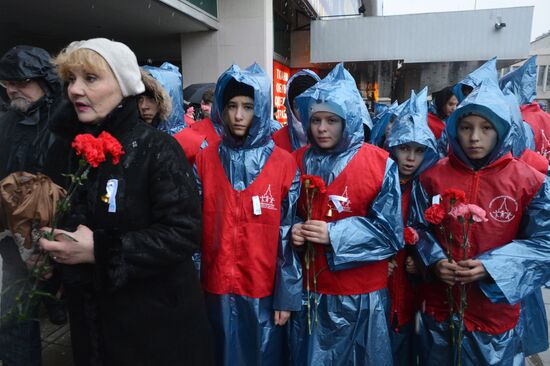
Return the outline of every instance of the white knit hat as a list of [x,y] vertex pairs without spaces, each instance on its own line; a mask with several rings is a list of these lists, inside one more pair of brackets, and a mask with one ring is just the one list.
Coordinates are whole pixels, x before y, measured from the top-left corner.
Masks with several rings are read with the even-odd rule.
[[122,43],[109,40],[105,38],[95,38],[90,40],[72,42],[68,47],[68,50],[74,50],[84,48],[93,50],[102,56],[109,65],[115,76],[119,84],[123,97],[141,94],[145,91],[145,87],[141,79],[141,75],[137,59],[134,53],[129,47]]

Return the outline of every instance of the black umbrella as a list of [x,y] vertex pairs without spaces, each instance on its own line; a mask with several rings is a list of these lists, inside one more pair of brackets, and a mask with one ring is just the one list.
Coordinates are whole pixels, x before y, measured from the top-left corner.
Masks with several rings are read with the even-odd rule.
[[183,93],[184,99],[187,103],[200,104],[203,95],[208,89],[215,90],[215,83],[196,83],[198,84],[193,84],[183,89]]

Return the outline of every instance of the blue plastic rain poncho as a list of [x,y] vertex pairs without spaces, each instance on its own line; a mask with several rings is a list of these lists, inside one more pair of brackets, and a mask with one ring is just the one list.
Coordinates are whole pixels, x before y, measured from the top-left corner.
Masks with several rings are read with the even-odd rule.
[[[220,364],[227,365],[284,365],[286,356],[284,338],[286,331],[284,327],[274,325],[274,310],[298,310],[301,304],[301,267],[298,258],[290,246],[289,236],[295,213],[295,207],[299,194],[299,176],[297,170],[292,172],[292,183],[289,191],[281,202],[277,262],[277,272],[272,296],[256,298],[229,293],[220,295],[206,292],[206,304],[213,331]],[[243,71],[235,64],[221,75],[216,86],[213,116],[222,116],[225,105],[223,104],[225,88],[232,79],[252,87],[254,91],[254,115],[252,123],[244,140],[239,140],[233,137],[225,125],[222,139],[217,152],[227,178],[235,191],[244,194],[253,182],[260,180],[260,174],[275,151],[270,135],[271,97],[271,82],[260,66],[254,64]],[[200,192],[204,188],[198,174],[200,153],[195,168]],[[209,152],[214,146],[210,146],[200,154]],[[293,163],[292,159],[284,150],[289,162]],[[216,234],[216,238],[223,238],[222,234]],[[262,198],[262,203],[270,203]],[[273,284],[261,284],[269,287]]]
[[[512,308],[492,308],[488,306],[481,312],[471,313],[479,308],[478,301],[516,303],[539,288],[548,279],[550,254],[550,202],[548,179],[522,162],[512,159],[507,154],[512,148],[518,130],[512,126],[514,117],[509,102],[497,86],[491,82],[483,83],[468,96],[448,120],[446,130],[450,140],[452,155],[439,163],[421,178],[422,184],[412,193],[411,218],[421,238],[417,244],[426,264],[433,264],[446,257],[433,235],[428,231],[423,212],[432,202],[432,196],[443,192],[434,191],[429,194],[424,188],[443,183],[442,189],[462,187],[472,181],[476,182],[471,191],[467,191],[467,202],[479,205],[487,211],[488,222],[474,225],[490,225],[491,230],[479,229],[472,237],[474,257],[480,260],[489,274],[487,278],[474,282],[469,286],[479,286],[484,295],[476,295],[477,301],[469,300],[466,310],[471,312],[465,318],[466,329],[463,336],[463,365],[511,365],[522,364],[524,355],[521,343],[522,322],[513,323],[515,317],[499,318],[505,310],[509,315]],[[492,122],[498,134],[498,144],[485,159],[483,165],[469,160],[457,139],[457,126],[462,117],[468,114],[476,114]],[[453,358],[449,343],[450,336],[447,321],[436,321],[431,310],[421,314],[420,341],[420,361],[427,365],[449,364]],[[508,237],[517,238],[495,249],[479,250],[479,246],[491,241],[497,232]],[[482,331],[481,328],[498,329],[502,326],[506,331]],[[426,294],[433,290],[426,289]]]
[[[319,176],[326,182],[328,193],[335,186],[346,186],[351,191],[358,188],[354,181],[338,179],[342,176],[364,179],[364,172],[345,170],[348,165],[362,159],[364,151],[371,154],[373,164],[380,164],[381,186],[369,207],[352,200],[351,205],[365,208],[366,216],[349,216],[327,222],[331,249],[325,252],[328,266],[323,274],[331,278],[349,273],[346,269],[363,270],[366,264],[385,264],[385,269],[380,274],[386,283],[387,264],[384,260],[395,254],[402,246],[402,230],[399,182],[396,165],[384,152],[370,145],[364,144],[363,121],[369,119],[368,113],[351,75],[339,63],[327,77],[296,98],[298,108],[305,130],[309,132],[310,126],[311,108],[318,103],[326,103],[338,109],[344,121],[342,137],[335,147],[329,151],[324,151],[315,145],[297,151],[303,154],[303,173]],[[310,301],[317,299],[317,313],[310,335],[308,328],[307,292],[305,292],[302,311],[292,314],[290,336],[292,365],[390,365],[392,357],[387,324],[388,297],[386,284],[382,288],[366,293],[346,294],[312,293]],[[344,287],[348,283],[339,283]]]
[[159,130],[164,131],[172,135],[176,134],[186,126],[184,119],[183,94],[183,90],[182,86],[183,80],[182,74],[179,72],[179,68],[166,61],[160,67],[144,66],[143,67],[148,73],[158,81],[170,96],[172,103],[172,110],[170,116],[165,120],[160,122],[158,126]]
[[390,105],[390,106],[379,113],[373,118],[373,126],[371,132],[370,139],[370,143],[374,145],[379,147],[383,147],[385,142],[385,138],[386,128],[391,119],[397,117],[399,105],[396,101]]
[[496,57],[494,57],[469,74],[461,81],[454,86],[452,90],[454,95],[455,95],[460,103],[466,98],[462,90],[463,85],[471,87],[472,89],[476,89],[478,87],[483,83],[493,82],[498,85],[498,75],[496,67]]
[[[292,150],[294,151],[306,145],[307,143],[307,136],[303,128],[302,123],[298,117],[294,115],[293,109],[290,103],[289,98],[285,98],[285,106],[287,114],[287,118],[288,132],[290,137],[290,141],[292,146]],[[299,71],[295,74],[290,77],[287,83],[287,93],[290,89],[293,81],[298,77],[303,75],[307,75],[314,79],[318,81],[320,80],[319,76],[314,72],[310,70],[305,69]]]
[[[524,105],[530,104],[536,97],[536,83],[537,75],[536,56],[533,56],[526,61],[521,67],[508,73],[499,80],[499,84],[501,89],[505,95],[513,95],[517,102],[518,107]],[[529,124],[523,121],[522,120],[525,140],[525,147],[535,151],[535,140],[533,130]],[[514,156],[518,156],[514,151]]]
[[[410,100],[404,103],[406,106],[395,119],[391,132],[386,141],[386,147],[390,152],[393,159],[397,161],[396,155],[398,147],[405,144],[415,143],[424,146],[425,150],[423,161],[410,179],[401,182],[402,204],[406,207],[402,208],[403,216],[407,214],[411,189],[418,184],[418,175],[430,167],[438,161],[439,155],[437,151],[435,138],[427,123],[427,88],[424,88],[418,95],[412,90]],[[414,332],[415,294],[416,290],[413,284],[413,279],[405,272],[405,259],[412,254],[402,249],[395,258],[397,266],[389,280],[391,307],[391,315],[390,334],[392,346],[394,365],[409,366],[415,358],[415,352],[413,342]],[[408,218],[404,218],[405,223]]]
[[519,105],[523,105],[530,104],[536,97],[537,68],[536,61],[537,56],[532,56],[519,68],[508,73],[502,77],[499,81],[500,88],[505,92],[508,91],[515,96]]

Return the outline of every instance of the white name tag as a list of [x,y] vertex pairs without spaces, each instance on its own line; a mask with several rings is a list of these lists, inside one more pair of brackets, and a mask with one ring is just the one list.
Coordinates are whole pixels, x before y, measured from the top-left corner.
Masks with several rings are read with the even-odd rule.
[[252,198],[253,210],[253,214],[256,215],[261,215],[261,209],[259,196],[253,196]]
[[437,195],[433,197],[432,198],[432,204],[440,204],[441,199],[441,195]]
[[108,205],[109,203],[108,212],[113,213],[115,213],[117,209],[116,204],[116,196],[118,188],[118,180],[116,179],[111,179],[107,181],[106,189],[107,195],[109,198]]

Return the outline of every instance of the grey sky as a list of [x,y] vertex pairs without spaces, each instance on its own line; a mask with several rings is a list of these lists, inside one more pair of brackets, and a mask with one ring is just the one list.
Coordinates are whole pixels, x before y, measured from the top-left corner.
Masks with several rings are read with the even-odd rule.
[[391,15],[417,13],[452,11],[465,10],[473,10],[475,5],[477,9],[497,8],[535,5],[531,38],[533,40],[538,36],[550,30],[550,0],[454,0],[383,0],[383,15]]

